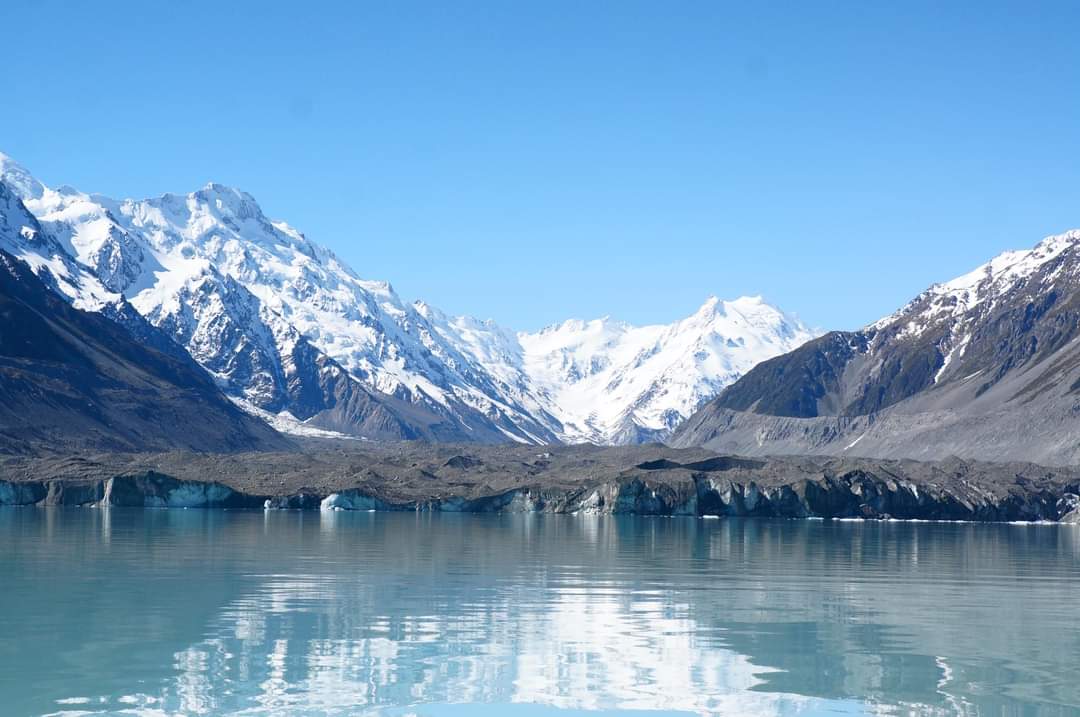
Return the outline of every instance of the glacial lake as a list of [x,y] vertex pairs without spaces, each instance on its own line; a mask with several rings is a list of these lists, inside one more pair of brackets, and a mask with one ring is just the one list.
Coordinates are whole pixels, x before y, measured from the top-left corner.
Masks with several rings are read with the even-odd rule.
[[601,715],[1080,715],[1080,526],[805,521],[533,515],[466,515],[8,508],[0,510],[0,715],[327,715],[555,717]]

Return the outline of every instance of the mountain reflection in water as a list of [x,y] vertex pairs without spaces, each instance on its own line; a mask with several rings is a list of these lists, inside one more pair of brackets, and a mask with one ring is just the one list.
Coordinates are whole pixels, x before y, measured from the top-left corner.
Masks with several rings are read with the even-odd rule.
[[708,715],[877,714],[1075,714],[1080,702],[1075,673],[1080,631],[1071,606],[1080,588],[1080,531],[1078,527],[517,515],[242,513],[211,511],[32,509],[1,510],[0,689],[12,714],[141,714],[350,715],[366,711],[382,715],[639,713],[645,711]]

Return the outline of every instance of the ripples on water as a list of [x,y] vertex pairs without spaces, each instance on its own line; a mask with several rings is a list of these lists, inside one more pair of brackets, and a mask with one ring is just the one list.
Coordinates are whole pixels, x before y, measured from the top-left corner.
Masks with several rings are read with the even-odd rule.
[[441,715],[689,714],[720,715],[873,714],[1058,715],[1080,713],[1080,631],[1075,608],[1080,589],[1080,527],[514,515],[468,515],[8,509],[0,511],[0,711],[5,715]]

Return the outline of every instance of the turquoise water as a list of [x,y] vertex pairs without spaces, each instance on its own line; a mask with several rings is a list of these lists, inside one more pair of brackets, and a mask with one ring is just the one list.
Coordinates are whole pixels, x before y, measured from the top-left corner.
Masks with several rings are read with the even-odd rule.
[[25,715],[502,715],[534,717],[577,715],[1080,714],[1080,531],[1078,527],[512,515],[245,513],[216,511],[22,508],[0,510],[0,715]]

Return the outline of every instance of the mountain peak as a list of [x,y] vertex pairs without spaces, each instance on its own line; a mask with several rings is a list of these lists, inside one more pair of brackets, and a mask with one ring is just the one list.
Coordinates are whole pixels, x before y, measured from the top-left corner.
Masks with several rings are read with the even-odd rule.
[[700,315],[709,314],[726,315],[730,310],[744,311],[757,309],[764,306],[772,308],[761,295],[744,295],[731,300],[722,300],[715,294],[708,297],[695,313]]
[[714,294],[708,296],[696,313],[701,314],[713,313],[717,311],[723,311],[722,301]]
[[538,333],[547,334],[561,333],[566,334],[574,334],[591,332],[598,333],[605,331],[609,327],[618,328],[628,326],[622,322],[613,320],[609,314],[594,319],[588,320],[577,318],[567,319],[559,323],[551,324],[543,329]]
[[253,197],[248,193],[236,187],[213,181],[209,181],[204,185],[200,191],[210,195],[220,195],[237,197],[253,201]]
[[0,151],[0,180],[9,186],[21,200],[40,199],[44,193],[46,187],[30,174],[24,167],[7,155]]
[[732,300],[722,300],[712,294],[688,320],[696,322],[711,322],[715,320],[732,320],[738,322],[744,320],[759,320],[772,321],[778,316],[787,321],[797,322],[780,309],[768,303],[760,295],[748,296],[742,296]]
[[754,307],[768,304],[761,295],[745,295],[724,303],[732,306],[741,307]]
[[218,208],[227,209],[235,213],[246,215],[261,215],[262,211],[254,197],[250,194],[238,188],[212,181],[205,184],[203,188],[190,195],[199,200],[214,203]]

